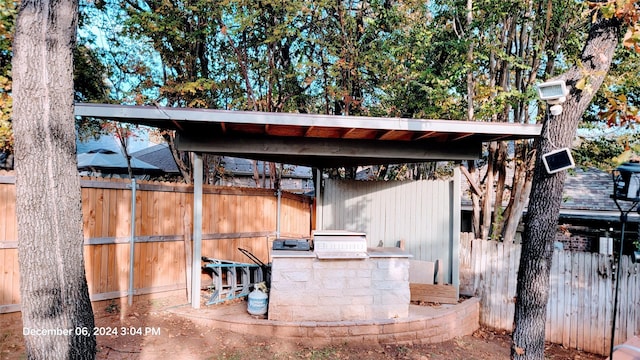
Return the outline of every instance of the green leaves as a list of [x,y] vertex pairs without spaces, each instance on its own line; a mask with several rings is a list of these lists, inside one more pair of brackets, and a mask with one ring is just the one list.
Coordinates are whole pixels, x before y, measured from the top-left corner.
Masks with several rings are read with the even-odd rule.
[[12,110],[12,100],[10,96],[12,87],[11,70],[11,60],[13,33],[15,22],[15,17],[17,16],[16,1],[8,1],[0,2],[0,148],[4,148],[6,145],[13,146],[13,134],[10,121]]

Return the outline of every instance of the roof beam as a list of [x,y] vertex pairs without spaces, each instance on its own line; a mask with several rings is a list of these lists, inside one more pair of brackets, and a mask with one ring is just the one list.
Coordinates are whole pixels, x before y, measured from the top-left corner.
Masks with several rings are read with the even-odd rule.
[[185,151],[203,152],[257,159],[267,159],[277,158],[279,162],[313,166],[320,164],[330,167],[337,167],[355,163],[362,164],[378,164],[446,160],[460,160],[475,159],[480,156],[481,148],[481,143],[458,146],[453,148],[444,146],[428,146],[424,144],[400,141],[391,141],[348,139],[292,138],[254,137],[210,136],[205,137],[196,135],[179,133],[175,143],[178,149]]

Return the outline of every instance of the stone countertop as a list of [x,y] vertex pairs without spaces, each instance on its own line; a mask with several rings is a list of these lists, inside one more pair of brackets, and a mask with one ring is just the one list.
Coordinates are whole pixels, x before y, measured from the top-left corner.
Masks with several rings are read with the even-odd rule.
[[[367,253],[370,258],[381,258],[385,257],[400,258],[409,258],[413,257],[413,255],[399,248],[393,247],[377,247],[373,248],[367,248]],[[305,251],[283,250],[271,250],[271,258],[315,258],[316,256],[315,251]]]
[[399,248],[395,247],[376,247],[374,248],[367,248],[367,252],[370,258],[383,257],[405,258],[409,258],[413,257],[413,255]]
[[285,250],[272,250],[271,253],[271,257],[274,258],[315,258],[316,254],[312,251],[305,251]]

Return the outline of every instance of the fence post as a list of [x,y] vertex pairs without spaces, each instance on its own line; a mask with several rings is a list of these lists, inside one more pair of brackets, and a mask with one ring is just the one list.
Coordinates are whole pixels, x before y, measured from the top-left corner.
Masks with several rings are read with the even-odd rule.
[[132,306],[132,302],[134,290],[134,263],[135,241],[135,230],[136,224],[135,220],[136,210],[136,190],[137,186],[135,178],[131,178],[131,218],[130,241],[130,257],[129,278],[128,301],[128,305]]
[[189,206],[185,206],[184,209],[183,221],[184,243],[183,245],[185,257],[185,265],[186,287],[187,302],[191,303],[192,289],[191,281],[192,276],[191,272],[192,258],[192,240],[191,235],[193,230],[191,213]]

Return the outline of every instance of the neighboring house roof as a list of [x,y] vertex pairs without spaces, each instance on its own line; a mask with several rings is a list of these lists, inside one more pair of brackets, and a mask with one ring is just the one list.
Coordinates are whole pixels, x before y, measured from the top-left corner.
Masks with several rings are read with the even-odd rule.
[[[253,176],[253,160],[227,156],[223,156],[222,160],[225,169],[225,173],[234,176]],[[283,177],[291,178],[312,179],[312,168],[305,166],[284,165],[284,172]],[[258,173],[262,174],[265,162],[263,161],[257,161],[257,167]],[[265,173],[268,175],[270,172],[267,166]]]
[[[101,149],[105,149],[117,152],[121,152],[121,146],[118,139],[114,136],[109,134],[104,134],[96,138],[92,137],[83,141],[78,139],[76,142],[76,150],[78,154],[86,153],[93,150]],[[127,140],[128,144],[127,146],[129,153],[132,153],[144,149],[154,144],[148,140],[148,136],[142,131],[137,131],[135,137],[131,137]]]
[[[563,191],[563,201],[561,205],[560,214],[561,218],[591,219],[609,221],[619,221],[620,213],[618,208],[610,196],[613,192],[613,182],[611,173],[601,170],[593,168],[584,169],[580,168],[576,168],[568,171]],[[461,183],[462,191],[462,206],[466,209],[470,209],[471,204],[468,181],[463,178]],[[638,214],[634,213],[629,213],[629,221],[638,221]],[[508,205],[505,201],[504,206]]]
[[615,203],[610,196],[613,192],[613,182],[611,173],[606,172],[598,169],[576,169],[570,172],[567,176],[563,193],[563,198],[562,209],[601,211],[617,210]]
[[[119,173],[126,173],[128,170],[127,162],[125,158],[121,153],[106,149],[97,149],[89,152],[77,155],[78,165],[78,170],[89,171],[101,171]],[[131,167],[134,172],[159,172],[162,170],[157,167],[135,158],[131,158]]]
[[161,169],[166,173],[179,173],[179,169],[167,144],[158,144],[132,153],[131,156],[138,159],[153,165]]

